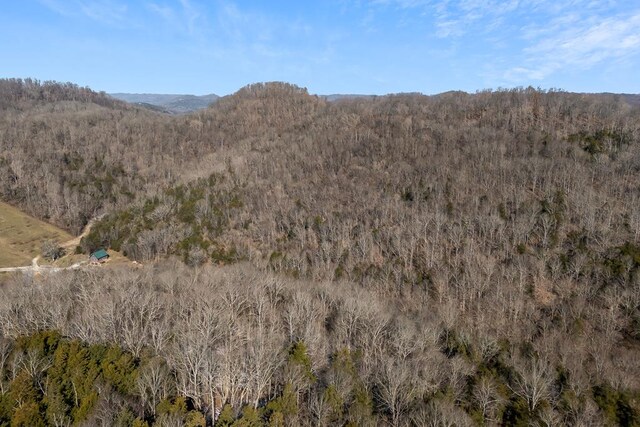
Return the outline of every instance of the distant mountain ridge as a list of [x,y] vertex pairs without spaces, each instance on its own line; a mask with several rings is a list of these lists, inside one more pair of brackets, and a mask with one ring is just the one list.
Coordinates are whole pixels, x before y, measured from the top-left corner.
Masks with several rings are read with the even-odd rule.
[[[116,99],[150,109],[151,110],[171,114],[185,114],[196,111],[205,109],[218,101],[221,97],[215,94],[209,94],[205,95],[177,94],[119,93],[110,93],[109,96]],[[330,94],[328,95],[316,95],[320,98],[329,102],[333,102],[349,100],[370,100],[389,95],[353,94]],[[640,94],[593,93],[592,95],[600,95],[619,96],[627,103],[633,106],[640,106]],[[453,93],[469,94],[461,91],[450,91],[432,95],[437,97]]]
[[620,94],[625,101],[629,104],[631,105],[640,106],[640,94]]
[[207,108],[211,104],[216,102],[220,97],[215,94],[211,94],[199,96],[187,94],[147,94],[125,93],[111,93],[110,96],[117,99],[130,103],[151,108],[152,109],[174,114],[183,114]]
[[[184,114],[204,109],[212,104],[217,102],[221,97],[215,94],[210,94],[201,96],[186,94],[173,94],[119,93],[110,93],[108,95],[116,99],[150,109],[151,110],[172,114]],[[376,95],[360,94],[331,94],[329,95],[317,95],[321,98],[329,102],[359,99],[368,100],[376,98]]]

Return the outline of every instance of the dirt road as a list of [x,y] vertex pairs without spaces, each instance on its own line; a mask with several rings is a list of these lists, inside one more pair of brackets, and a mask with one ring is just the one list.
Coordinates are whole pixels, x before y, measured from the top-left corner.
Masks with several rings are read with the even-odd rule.
[[90,220],[84,228],[80,235],[66,242],[59,244],[64,249],[75,249],[75,247],[79,245],[82,238],[89,234],[94,223],[104,217],[104,214],[94,218]]
[[[88,263],[86,261],[79,262],[67,267],[42,266],[38,264],[39,256],[35,256],[32,260],[31,266],[24,266],[0,268],[0,273],[13,272],[58,272],[60,271],[76,269]],[[60,247],[68,251],[69,249],[74,250],[80,243],[81,239],[87,235],[91,230],[91,228],[95,222],[102,218],[105,215],[101,215],[90,220],[79,236],[60,244]]]
[[13,272],[30,272],[34,273],[41,272],[58,272],[66,270],[71,270],[76,269],[87,263],[87,261],[83,261],[72,265],[68,267],[41,266],[37,264],[37,257],[32,260],[32,265],[28,266],[1,268],[0,269],[0,273]]

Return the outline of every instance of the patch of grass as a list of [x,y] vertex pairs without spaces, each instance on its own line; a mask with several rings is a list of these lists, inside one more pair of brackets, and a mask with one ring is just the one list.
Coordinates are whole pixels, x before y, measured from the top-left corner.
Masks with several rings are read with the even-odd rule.
[[62,230],[52,225],[32,217],[28,215],[16,208],[0,201],[0,267],[12,267],[16,266],[29,265],[32,258],[40,255],[41,245],[44,240],[50,239],[62,242],[72,239],[73,236]]
[[[78,254],[71,254],[63,257],[56,261],[52,263],[47,263],[53,266],[62,268],[69,267],[76,263],[85,262],[88,260],[88,256],[84,254],[76,255]],[[42,258],[37,262],[41,265],[45,265],[47,264]]]

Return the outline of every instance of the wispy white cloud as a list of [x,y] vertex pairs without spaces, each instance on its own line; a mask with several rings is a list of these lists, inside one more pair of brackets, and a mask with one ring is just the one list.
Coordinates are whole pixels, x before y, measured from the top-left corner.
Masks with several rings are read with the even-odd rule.
[[[312,69],[312,64],[325,63],[330,61],[335,51],[335,34],[317,30],[312,20],[304,16],[283,16],[263,8],[253,7],[231,0],[219,0],[209,3],[193,0],[147,0],[146,6],[147,12],[160,19],[171,32],[179,35],[179,42],[190,55],[203,58],[218,64],[230,64],[237,70],[239,75],[258,75],[257,80],[265,79],[280,72],[305,73]],[[174,40],[178,39],[172,34]]]
[[370,2],[375,5],[392,5],[403,9],[407,9],[427,6],[433,3],[431,0],[374,0]]
[[150,2],[146,3],[147,10],[160,17],[166,27],[177,33],[182,33],[191,36],[202,36],[202,32],[206,29],[205,17],[205,13],[200,10],[200,5],[196,4],[189,0],[180,0],[172,5],[164,3]]
[[513,18],[526,19],[534,15],[544,18],[545,25],[552,19],[564,19],[577,17],[575,11],[583,11],[590,14],[600,14],[610,9],[616,0],[370,0],[369,4],[379,6],[392,7],[402,10],[417,10],[421,16],[428,16],[433,18],[433,33],[440,38],[455,38],[464,36],[470,33],[487,33],[500,30]]
[[[589,69],[605,61],[615,61],[640,53],[640,11],[628,16],[618,16],[601,19],[594,17],[582,20],[571,17],[568,21],[560,17],[545,28],[533,28],[524,33],[529,45],[522,50],[523,57],[521,64],[506,70],[503,77],[507,80],[515,82],[525,80],[541,80],[560,70],[577,69],[584,70]],[[568,24],[565,28],[564,23]]]
[[520,84],[543,80],[557,73],[578,69],[582,71],[591,69],[608,61],[613,62],[623,60],[640,53],[640,6],[613,0],[374,0],[373,4],[402,9],[415,9],[432,17],[431,30],[436,37],[453,43],[465,37],[483,41],[488,48],[483,55],[493,64],[487,65],[488,81]]
[[318,39],[328,38],[326,34],[318,34],[310,23],[302,18],[294,19],[282,18],[276,15],[245,9],[230,1],[219,2],[216,21],[213,27],[214,36],[224,40],[230,48],[270,58],[287,57],[291,58],[305,55],[301,48],[306,42],[318,43]]
[[176,18],[176,15],[174,10],[171,6],[150,2],[146,4],[146,5],[149,10],[154,13],[158,15],[163,19],[168,22],[175,22]]
[[67,16],[72,15],[72,9],[69,8],[69,4],[66,2],[62,2],[58,0],[39,0],[40,5],[41,4],[50,10],[60,15]]
[[69,17],[76,16],[82,16],[101,23],[109,25],[120,25],[127,19],[128,4],[113,0],[74,0],[70,1],[54,0],[39,0],[40,4],[52,11],[63,16]]
[[501,22],[501,17],[517,9],[522,2],[521,0],[373,0],[370,4],[379,6],[392,7],[402,10],[417,10],[420,16],[433,18],[433,24],[432,33],[440,38],[456,38],[464,35],[471,31],[483,30],[485,32],[494,28]]
[[197,22],[202,16],[201,12],[194,6],[190,0],[180,0],[183,16],[185,17],[188,31],[193,35],[197,30]]
[[101,1],[77,1],[78,6],[84,15],[94,20],[107,24],[116,24],[121,23],[125,20],[128,9],[128,5],[108,0],[103,0]]

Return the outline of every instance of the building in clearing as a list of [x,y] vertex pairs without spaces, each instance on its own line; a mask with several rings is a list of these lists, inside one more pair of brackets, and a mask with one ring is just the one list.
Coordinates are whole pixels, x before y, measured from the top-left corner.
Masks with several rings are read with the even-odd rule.
[[99,263],[103,263],[107,261],[109,259],[109,255],[105,249],[99,249],[91,254],[90,257],[90,262],[95,264]]

